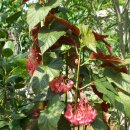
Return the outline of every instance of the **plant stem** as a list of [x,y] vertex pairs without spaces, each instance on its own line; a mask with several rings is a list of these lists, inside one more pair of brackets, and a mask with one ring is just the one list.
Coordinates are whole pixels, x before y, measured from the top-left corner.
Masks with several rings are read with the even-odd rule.
[[81,47],[78,54],[78,65],[76,78],[76,82],[75,89],[76,87],[75,98],[75,105],[76,105],[78,98],[78,92],[79,86],[78,85],[79,79],[80,65],[81,59],[80,59]]

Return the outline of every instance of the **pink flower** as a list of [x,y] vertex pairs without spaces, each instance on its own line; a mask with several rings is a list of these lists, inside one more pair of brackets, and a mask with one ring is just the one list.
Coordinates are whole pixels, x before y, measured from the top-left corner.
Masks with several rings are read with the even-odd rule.
[[66,83],[65,84],[65,80],[62,76],[58,76],[60,77],[57,77],[50,82],[49,85],[49,86],[54,93],[65,93],[69,91],[73,86],[74,82],[71,80],[70,80]]
[[66,119],[70,122],[75,125],[88,125],[92,123],[96,118],[97,114],[97,111],[91,106],[90,106],[88,102],[85,102],[89,100],[83,99],[82,99],[78,102],[80,103],[77,103],[76,107],[73,108],[72,105],[68,104],[66,110],[65,114],[64,115]]

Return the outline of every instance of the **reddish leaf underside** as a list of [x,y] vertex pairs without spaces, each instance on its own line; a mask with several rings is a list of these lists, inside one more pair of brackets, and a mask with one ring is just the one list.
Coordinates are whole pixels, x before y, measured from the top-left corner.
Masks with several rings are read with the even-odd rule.
[[99,41],[104,41],[105,38],[107,38],[107,35],[101,35],[93,31],[93,33],[95,37],[96,40]]
[[41,28],[41,24],[39,22],[32,30],[31,32],[32,38],[35,44],[36,43],[38,42],[38,32],[39,32]]
[[105,67],[112,68],[112,69],[120,72],[127,73],[128,71],[126,66],[116,66],[112,63],[106,62],[102,64],[101,63],[101,67]]
[[65,35],[67,36],[62,36],[53,46],[48,49],[52,50],[57,49],[63,45],[63,44],[66,45],[79,46],[79,44],[75,42],[75,41],[72,36],[73,35]]
[[45,25],[47,25],[54,19],[59,22],[65,26],[67,26],[65,27],[71,30],[72,30],[73,33],[77,36],[81,35],[80,34],[80,33],[79,29],[75,26],[71,24],[66,20],[58,17],[57,16],[50,13],[49,13],[47,17],[46,16]]
[[107,35],[101,35],[93,31],[93,33],[95,37],[95,38],[97,41],[101,41],[104,42],[109,52],[112,53],[112,48],[110,44],[106,41]]
[[23,4],[24,4],[28,1],[30,0],[23,0],[22,3]]
[[118,63],[122,63],[123,61],[123,60],[117,57],[110,55],[106,55],[106,54],[102,52],[97,52],[99,53],[91,53],[90,55],[90,59],[95,59],[100,60],[104,62]]
[[34,44],[34,45],[30,50],[30,54],[26,59],[26,66],[28,70],[30,75],[32,76],[34,72],[37,68],[42,62],[42,58],[40,49],[38,45]]

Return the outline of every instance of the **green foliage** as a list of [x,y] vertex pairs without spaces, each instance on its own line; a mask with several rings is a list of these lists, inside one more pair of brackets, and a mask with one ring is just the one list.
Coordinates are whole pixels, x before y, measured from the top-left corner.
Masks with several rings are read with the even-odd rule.
[[[47,57],[44,56],[44,64],[46,65],[43,65],[39,66],[35,72],[34,73],[32,77],[30,82],[30,86],[31,86],[35,94],[40,95],[38,94],[43,94],[42,100],[45,100],[46,98],[46,96],[48,92],[49,87],[48,86],[49,82],[53,80],[55,77],[59,76],[60,72],[61,67],[62,69],[63,62],[59,57],[58,59],[54,53],[52,53],[52,55],[48,53],[47,54],[45,54],[49,56]],[[50,60],[49,58],[50,55]]]
[[7,125],[8,125],[8,122],[6,121],[0,121],[0,128],[2,128]]
[[40,22],[41,22],[42,20],[44,25],[45,18],[51,9],[54,8],[58,7],[60,4],[61,0],[53,0],[49,2],[44,5],[36,4],[35,4],[30,7],[29,8],[27,15],[27,22],[29,25],[29,30],[31,31],[32,28]]
[[81,40],[80,41],[82,46],[86,46],[93,51],[96,52],[96,42],[93,32],[92,34],[92,30],[86,25],[82,24],[80,25],[79,26],[79,27],[81,35]]
[[7,42],[6,42],[3,48],[3,54],[5,57],[9,57],[9,56],[13,55],[14,45],[14,43],[10,41],[9,41]]
[[[107,125],[103,122],[102,118],[103,114],[102,116],[103,113],[100,111],[98,111],[98,116],[96,120],[94,120],[96,121],[92,123],[92,128],[95,130],[108,130],[108,129]],[[99,126],[99,124],[100,124],[100,125]]]
[[[121,92],[117,93],[119,94],[119,97],[117,97],[118,102],[122,103],[123,106],[121,107],[124,108],[124,111],[120,110],[123,112],[125,112],[126,115],[129,119],[130,117],[130,111],[129,113],[130,106],[129,101],[130,103],[130,97],[127,95]],[[117,109],[118,109],[118,108],[117,107]]]
[[51,100],[50,101],[47,108],[43,111],[41,112],[38,122],[39,126],[39,130],[43,130],[44,129],[49,130],[53,130],[57,129],[58,125],[57,125],[60,118],[61,114],[63,111],[65,106],[64,103],[63,104],[60,100],[59,102],[59,97],[58,95],[56,96]]
[[107,81],[105,80],[107,79],[104,78],[96,80],[94,82],[96,86],[97,90],[98,91],[104,94],[105,97],[103,99],[105,100],[106,98],[106,101],[110,101],[114,106],[115,102],[115,95],[117,95],[117,93],[113,86]]
[[[69,0],[65,1],[57,0],[40,1],[32,4],[28,3],[21,5],[21,3],[27,1],[15,0],[16,1],[8,0],[0,0],[0,81],[0,129],[5,130],[23,130],[27,129],[34,130],[70,130],[72,125],[65,119],[64,114],[66,105],[69,103],[75,108],[76,104],[81,99],[80,92],[83,91],[85,96],[91,95],[92,100],[89,100],[88,104],[96,107],[98,114],[97,118],[91,124],[94,130],[108,130],[107,126],[103,121],[103,113],[104,111],[109,113],[109,108],[117,110],[125,114],[130,119],[130,112],[129,114],[130,106],[129,104],[130,100],[130,76],[128,72],[130,62],[128,57],[129,49],[127,33],[124,26],[126,17],[122,13],[122,24],[124,37],[122,39],[126,39],[125,48],[128,52],[125,56],[125,61],[118,57],[122,54],[122,50],[119,46],[120,37],[118,37],[118,31],[117,17],[113,11],[113,3],[109,0],[92,0],[94,1],[86,0],[82,1],[74,0]],[[58,89],[63,85],[65,87],[71,79],[74,83],[72,89],[66,94],[57,94],[50,89],[49,83],[58,76],[63,76],[63,80],[57,83]],[[119,3],[121,7],[125,7],[125,2],[121,0]],[[30,77],[27,70],[34,70],[34,73]],[[110,49],[114,48],[114,51],[107,51],[106,48]],[[108,13],[103,13],[103,17],[101,13],[104,9]],[[30,47],[35,50],[27,52]],[[101,103],[109,103],[104,107]],[[102,108],[98,109],[97,106],[98,103]],[[96,100],[92,97],[96,95]],[[108,37],[102,34],[108,34]],[[72,96],[69,100],[69,94]]]
[[56,43],[57,40],[62,36],[66,34],[66,32],[64,31],[56,31],[58,30],[44,28],[39,34],[38,40],[39,38],[39,44],[42,54],[50,48],[48,47],[50,47],[55,43]]
[[106,75],[108,80],[110,80],[108,81],[114,83],[115,84],[120,88],[129,93],[130,93],[130,76],[129,75],[124,73],[120,73],[116,71],[107,69],[105,69],[104,73],[105,77]]
[[12,24],[14,22],[21,16],[22,12],[20,11],[18,12],[17,12],[14,14],[6,18],[6,21],[8,24]]
[[65,119],[64,115],[61,115],[60,119],[58,123],[58,130],[62,130],[60,129],[65,130],[71,130],[71,124]]

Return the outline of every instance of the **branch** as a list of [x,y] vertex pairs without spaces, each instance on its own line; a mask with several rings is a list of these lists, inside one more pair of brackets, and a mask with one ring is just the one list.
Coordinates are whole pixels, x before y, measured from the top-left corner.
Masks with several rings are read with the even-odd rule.
[[125,58],[125,53],[126,55],[125,48],[125,47],[123,39],[123,25],[122,16],[119,6],[119,0],[112,0],[115,12],[117,16],[118,20],[119,36],[119,39],[121,52],[122,58]]
[[122,13],[122,15],[125,13],[126,9],[130,2],[130,0],[127,0],[124,6]]

